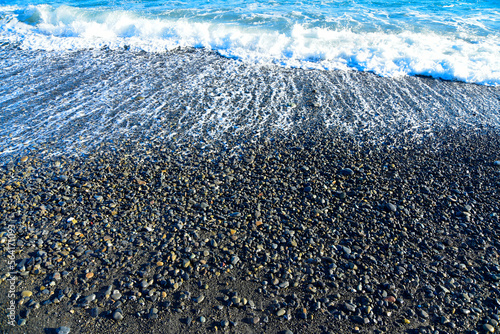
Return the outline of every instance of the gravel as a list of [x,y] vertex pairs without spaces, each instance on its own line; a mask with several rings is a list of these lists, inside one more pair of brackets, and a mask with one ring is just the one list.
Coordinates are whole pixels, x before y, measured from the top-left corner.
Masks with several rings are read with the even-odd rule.
[[[34,156],[0,168],[1,247],[5,259],[10,245],[9,230],[15,230],[15,285],[16,322],[24,326],[13,328],[15,332],[45,332],[55,328],[61,333],[70,326],[73,332],[112,332],[135,333],[146,327],[152,332],[213,332],[217,330],[262,333],[334,333],[437,333],[498,331],[500,303],[499,226],[500,180],[497,166],[500,137],[495,131],[449,130],[417,141],[406,141],[404,136],[379,145],[358,143],[347,136],[328,131],[305,133],[299,138],[278,138],[273,141],[241,142],[230,151],[219,145],[204,151],[199,148],[151,143],[147,145],[136,144],[75,158]],[[9,276],[3,272],[1,287],[9,288]],[[0,301],[5,310],[9,301],[5,293]],[[2,328],[11,330],[4,316]]]

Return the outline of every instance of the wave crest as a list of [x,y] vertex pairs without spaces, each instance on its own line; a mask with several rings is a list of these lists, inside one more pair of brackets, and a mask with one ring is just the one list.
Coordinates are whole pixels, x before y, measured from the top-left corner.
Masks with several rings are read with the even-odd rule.
[[188,18],[159,17],[146,17],[130,11],[97,9],[84,9],[67,6],[53,7],[46,4],[23,8],[12,6],[0,7],[0,41],[19,44],[23,49],[67,51],[107,47],[114,49],[127,47],[152,52],[160,52],[180,47],[194,47],[215,50],[224,56],[259,63],[271,63],[294,67],[328,69],[354,69],[373,72],[382,76],[423,75],[450,80],[456,80],[494,86],[500,85],[500,37],[495,35],[480,37],[464,33],[455,35],[403,30],[399,32],[375,31],[361,32],[346,28],[333,29],[292,22],[284,28],[277,30],[263,24],[256,25],[240,22],[229,22]]

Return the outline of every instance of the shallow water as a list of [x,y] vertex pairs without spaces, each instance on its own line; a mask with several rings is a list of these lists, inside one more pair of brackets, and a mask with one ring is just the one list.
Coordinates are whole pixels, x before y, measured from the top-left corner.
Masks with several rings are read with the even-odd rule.
[[350,134],[363,140],[382,141],[395,132],[406,133],[409,140],[432,134],[446,127],[465,127],[472,129],[500,126],[500,93],[499,88],[419,77],[384,78],[371,73],[345,70],[333,71],[288,69],[275,65],[255,65],[222,57],[216,53],[198,49],[186,49],[163,53],[136,51],[101,50],[69,52],[54,52],[22,50],[3,45],[0,49],[1,82],[0,89],[0,155],[2,159],[35,149],[50,154],[79,154],[91,151],[103,143],[107,145],[129,139],[145,141],[167,141],[175,143],[227,143],[228,139],[253,140],[278,136],[294,136],[309,128],[328,129]]

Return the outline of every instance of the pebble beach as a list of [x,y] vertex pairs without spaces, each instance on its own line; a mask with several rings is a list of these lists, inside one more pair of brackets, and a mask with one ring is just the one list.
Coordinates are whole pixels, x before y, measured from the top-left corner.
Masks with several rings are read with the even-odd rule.
[[[2,234],[2,252],[14,249],[16,269],[2,276],[2,289],[10,288],[10,279],[15,278],[15,328],[2,319],[4,333],[89,333],[102,332],[197,333],[216,332],[241,333],[417,333],[494,332],[498,322],[500,268],[498,264],[498,215],[500,162],[496,161],[500,138],[495,131],[484,130],[480,132],[450,131],[418,144],[358,146],[354,140],[326,133],[305,133],[299,138],[243,145],[239,157],[221,152],[204,155],[195,147],[181,158],[174,147],[161,145],[128,151],[131,146],[112,152],[106,150],[81,158],[66,159],[62,157],[47,160],[35,155],[2,167],[2,221],[14,231],[14,241],[6,229]],[[6,309],[8,293],[2,293],[2,309]]]
[[[499,242],[500,164],[498,118],[500,95],[498,88],[419,77],[391,79],[360,72],[325,72],[244,65],[203,50],[183,50],[165,55],[102,51],[68,55],[20,52],[19,57],[59,68],[51,74],[35,74],[27,81],[28,93],[3,99],[2,160],[0,171],[0,243],[2,270],[0,278],[1,332],[9,333],[291,333],[493,333],[499,330],[500,290]],[[13,86],[24,73],[14,65],[3,75]],[[112,113],[98,105],[93,114],[82,114],[96,100],[116,107]],[[122,96],[102,95],[98,89],[105,80],[107,92],[131,86]],[[44,101],[54,109],[49,122],[38,107]],[[112,58],[115,64],[124,64],[120,71],[104,65]],[[214,104],[233,111],[222,118]],[[197,89],[186,88],[198,73]],[[238,76],[220,76],[238,68]],[[87,72],[99,67],[100,77]],[[133,67],[134,59],[148,67]],[[87,77],[84,89],[76,83]]]

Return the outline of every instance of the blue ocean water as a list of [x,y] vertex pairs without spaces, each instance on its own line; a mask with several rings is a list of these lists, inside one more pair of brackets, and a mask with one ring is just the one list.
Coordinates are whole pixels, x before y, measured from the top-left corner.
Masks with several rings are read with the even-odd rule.
[[284,0],[266,1],[242,1],[204,0],[182,1],[136,0],[80,0],[71,2],[43,0],[0,0],[0,42],[16,44],[25,49],[69,51],[103,47],[140,49],[150,52],[161,52],[181,47],[193,47],[214,50],[224,56],[259,63],[271,63],[294,67],[331,69],[353,69],[373,72],[382,76],[422,75],[494,86],[500,85],[500,0],[349,0],[335,1],[321,0],[299,1]]

